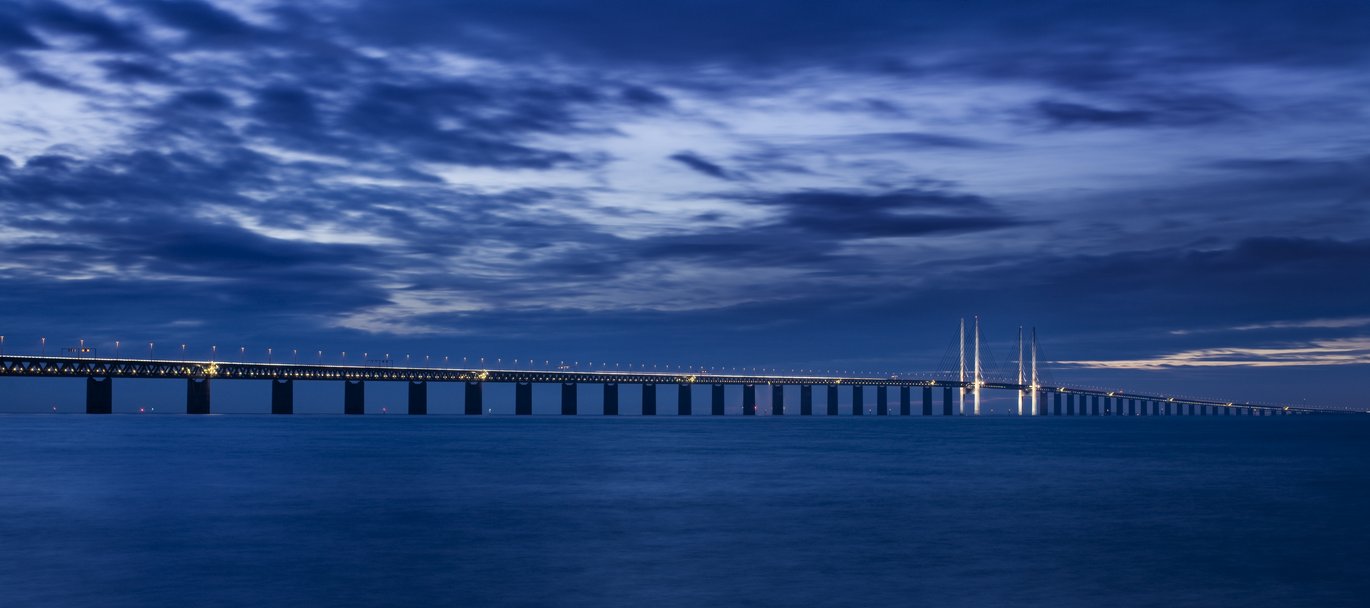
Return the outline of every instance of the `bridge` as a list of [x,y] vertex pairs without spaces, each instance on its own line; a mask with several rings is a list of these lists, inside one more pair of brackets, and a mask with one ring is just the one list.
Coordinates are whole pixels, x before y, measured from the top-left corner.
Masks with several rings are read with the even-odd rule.
[[852,415],[866,415],[866,391],[874,393],[874,415],[914,415],[914,391],[918,391],[920,415],[981,415],[981,394],[991,389],[1017,393],[1019,416],[1245,415],[1348,414],[1348,410],[1276,404],[1252,404],[1047,384],[1038,374],[1036,329],[1026,343],[1020,326],[1018,332],[1017,377],[1004,382],[987,379],[982,361],[980,319],[975,318],[968,354],[964,319],[959,323],[955,378],[854,375],[726,374],[707,370],[663,372],[653,371],[505,370],[487,368],[359,366],[325,364],[220,362],[200,360],[128,359],[85,356],[89,349],[79,349],[78,356],[0,355],[0,377],[86,378],[86,414],[110,414],[114,409],[114,378],[184,379],[186,383],[186,414],[211,414],[210,385],[220,381],[271,381],[271,414],[295,413],[295,382],[343,382],[343,414],[358,415],[366,411],[366,382],[408,382],[408,415],[427,415],[427,386],[431,382],[459,382],[464,384],[464,415],[483,415],[485,383],[512,383],[515,387],[514,415],[533,415],[533,383],[558,383],[562,389],[562,415],[580,413],[579,387],[591,383],[603,386],[603,415],[619,415],[619,385],[639,385],[643,394],[643,415],[655,415],[659,385],[676,386],[678,415],[692,415],[696,385],[710,385],[710,415],[723,416],[727,385],[742,385],[744,415],[756,415],[756,388],[768,385],[771,391],[771,415],[786,415],[785,386],[799,386],[799,416],[814,415],[814,387],[826,389],[826,415],[840,415],[840,389],[849,392]]
[[[366,382],[407,382],[409,415],[428,414],[428,383],[464,383],[464,414],[484,414],[484,386],[490,383],[515,384],[515,415],[533,414],[533,384],[560,384],[562,415],[579,414],[578,387],[583,384],[603,385],[602,414],[619,415],[619,385],[640,385],[643,415],[657,414],[658,385],[676,386],[679,415],[693,415],[695,385],[710,385],[710,414],[724,416],[727,385],[742,385],[742,415],[757,415],[757,387],[771,387],[771,415],[786,415],[785,386],[799,386],[798,415],[814,414],[814,387],[826,389],[826,415],[839,415],[839,390],[848,392],[851,415],[865,415],[867,390],[874,392],[874,415],[914,415],[914,390],[918,395],[921,416],[980,415],[982,392],[992,390],[1015,392],[1020,416],[1273,415],[1344,413],[1348,410],[1289,405],[1240,403],[1047,384],[1039,377],[1036,331],[1030,337],[1030,359],[1024,359],[1025,340],[1019,329],[1016,379],[991,382],[984,373],[978,317],[974,324],[972,345],[968,354],[964,320],[959,330],[958,367],[954,378],[841,375],[728,374],[703,370],[684,372],[541,370],[239,362],[0,354],[0,377],[86,378],[86,413],[112,413],[114,379],[181,379],[187,382],[186,414],[211,413],[211,382],[242,380],[271,380],[270,410],[273,415],[294,413],[294,382],[342,382],[344,415],[364,414]],[[896,393],[897,403],[892,405],[891,393]]]

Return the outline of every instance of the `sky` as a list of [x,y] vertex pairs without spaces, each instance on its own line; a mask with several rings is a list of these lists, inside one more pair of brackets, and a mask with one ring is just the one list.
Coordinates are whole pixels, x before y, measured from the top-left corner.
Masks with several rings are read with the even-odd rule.
[[[979,315],[995,375],[1013,371],[1018,327],[1038,328],[1043,370],[1059,383],[1232,400],[1364,407],[1370,342],[1370,3],[1350,0],[1155,3],[1128,1],[785,1],[321,0],[312,2],[139,0],[98,2],[6,0],[0,6],[0,329],[6,353],[51,351],[85,342],[105,354],[171,356],[219,359],[360,361],[364,358],[511,366],[557,364],[914,373],[947,370],[959,320]],[[0,408],[22,409],[55,390],[78,400],[82,386],[6,379]]]

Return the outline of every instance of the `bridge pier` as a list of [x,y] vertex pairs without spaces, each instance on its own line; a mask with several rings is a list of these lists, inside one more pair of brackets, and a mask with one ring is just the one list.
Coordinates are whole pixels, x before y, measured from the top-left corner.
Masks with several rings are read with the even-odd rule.
[[1076,395],[1073,393],[1068,393],[1065,395],[1066,405],[1066,416],[1072,416],[1076,415]]
[[829,384],[827,387],[826,412],[827,416],[835,416],[839,415],[839,405],[838,386],[834,384]]
[[1052,392],[1052,415],[1059,416],[1063,415],[1062,406],[1062,393],[1058,392]]
[[657,414],[657,395],[656,384],[642,384],[642,415],[647,416],[653,416]]
[[953,400],[953,392],[952,387],[948,386],[943,388],[943,408],[942,416],[950,416],[954,415]]
[[1091,416],[1101,416],[1101,401],[1102,397],[1099,395],[1093,395],[1091,398]]
[[483,400],[483,382],[468,382],[464,383],[464,415],[481,415],[484,413]]
[[612,416],[619,415],[619,385],[616,383],[603,383],[603,405],[602,414],[606,416]]
[[90,375],[86,380],[86,414],[112,414],[112,378],[106,377],[98,379]]
[[772,415],[784,415],[785,411],[784,404],[784,398],[783,385],[779,384],[772,384]]
[[424,381],[410,381],[408,384],[408,394],[407,411],[408,415],[428,415],[428,384]]
[[853,416],[859,416],[864,414],[864,408],[863,387],[860,385],[852,385],[852,399],[851,412]]
[[809,416],[813,415],[813,386],[808,384],[804,384],[800,386],[800,416]]
[[271,386],[271,413],[274,415],[288,415],[293,414],[293,380],[289,379],[282,380],[273,378]]
[[678,415],[684,416],[688,416],[692,415],[692,389],[693,385],[689,383],[680,383],[677,391],[678,395],[677,402]]
[[756,413],[756,405],[755,384],[743,384],[743,416],[754,416]]
[[922,387],[922,410],[921,412],[923,416],[933,416],[932,393],[933,390],[931,386]]
[[889,415],[887,388],[885,385],[881,385],[876,388],[877,394],[877,402],[876,415],[883,416]]
[[900,416],[908,416],[912,415],[911,406],[911,388],[907,386],[900,386]]
[[564,416],[573,416],[578,414],[578,388],[577,383],[571,382],[563,382],[561,385],[561,414]]
[[515,410],[514,412],[516,416],[526,416],[532,414],[533,405],[533,401],[532,397],[533,387],[531,382],[517,382],[515,385]]
[[355,381],[349,380],[344,380],[344,415],[364,415],[364,381],[359,380]]
[[721,416],[725,415],[725,385],[721,384],[713,384],[711,387],[711,415],[716,416]]
[[211,409],[210,390],[210,380],[207,378],[187,378],[187,387],[186,413],[194,415],[205,414],[209,414]]

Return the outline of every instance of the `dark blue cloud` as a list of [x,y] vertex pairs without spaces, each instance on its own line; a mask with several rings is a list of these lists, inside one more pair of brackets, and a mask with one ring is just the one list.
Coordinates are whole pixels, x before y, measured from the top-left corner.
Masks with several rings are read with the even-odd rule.
[[745,179],[744,175],[735,173],[727,170],[715,163],[693,152],[687,151],[683,151],[673,154],[669,158],[699,173],[725,181],[735,181]]

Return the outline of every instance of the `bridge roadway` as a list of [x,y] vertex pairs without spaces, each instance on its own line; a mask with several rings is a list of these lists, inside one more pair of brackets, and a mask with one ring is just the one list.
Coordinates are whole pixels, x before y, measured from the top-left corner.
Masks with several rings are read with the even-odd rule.
[[[921,389],[921,414],[950,416],[964,410],[963,398],[975,389],[973,383],[930,378],[721,374],[709,372],[682,372],[458,369],[454,368],[327,365],[284,363],[240,363],[207,361],[0,355],[0,377],[83,377],[87,379],[87,413],[111,413],[113,378],[187,379],[187,414],[210,413],[210,380],[272,380],[272,414],[293,414],[293,381],[340,381],[344,383],[344,414],[361,414],[364,410],[364,385],[365,381],[408,382],[409,414],[427,414],[427,382],[464,382],[466,415],[482,415],[484,383],[515,383],[515,414],[532,414],[532,383],[558,383],[562,385],[562,415],[578,414],[577,385],[587,383],[604,385],[603,414],[618,415],[618,384],[637,384],[643,386],[643,415],[656,414],[657,384],[677,385],[679,414],[693,413],[693,384],[711,384],[711,414],[724,414],[725,385],[743,385],[743,415],[756,414],[756,385],[772,386],[772,414],[785,414],[783,386],[800,386],[800,415],[813,414],[812,387],[827,387],[827,415],[838,415],[839,387],[850,387],[851,415],[865,414],[864,386],[875,388],[876,415],[891,414],[889,387],[898,388],[898,415],[913,415],[911,389]],[[1350,413],[1346,410],[1266,404],[1237,403],[1061,386],[1038,386],[1039,406],[1035,412],[1027,410],[1032,387],[1015,383],[981,382],[980,389],[1024,391],[1026,415],[1249,415]],[[934,408],[934,391],[941,388],[940,408]]]

